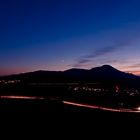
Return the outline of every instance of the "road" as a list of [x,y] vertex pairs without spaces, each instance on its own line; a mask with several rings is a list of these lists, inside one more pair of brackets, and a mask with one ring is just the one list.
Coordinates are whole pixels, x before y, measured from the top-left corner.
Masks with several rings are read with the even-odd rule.
[[[125,112],[136,113],[140,113],[140,107],[135,108],[133,109],[119,108],[112,108],[96,105],[92,105],[80,103],[69,101],[63,100],[65,101],[62,101],[63,104],[68,105],[79,107],[94,109],[105,110],[103,111],[118,112]],[[43,97],[29,96],[0,96],[0,99],[21,99],[36,100],[44,100],[45,102],[45,98]],[[56,100],[52,101],[55,102],[55,101]]]
[[63,101],[64,104],[75,106],[89,108],[94,109],[98,109],[107,111],[116,112],[125,112],[136,113],[140,113],[140,108],[132,109],[128,109],[122,108],[114,109],[112,108],[99,106],[95,105],[91,105],[78,103],[67,101]]

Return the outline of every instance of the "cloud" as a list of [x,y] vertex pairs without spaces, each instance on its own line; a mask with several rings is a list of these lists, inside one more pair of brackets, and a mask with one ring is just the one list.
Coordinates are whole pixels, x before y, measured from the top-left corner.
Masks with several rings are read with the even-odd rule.
[[[82,66],[88,63],[93,61],[93,60],[97,58],[101,58],[101,57],[114,52],[125,46],[129,45],[132,41],[134,39],[127,39],[129,38],[125,39],[121,41],[115,42],[114,40],[114,43],[110,45],[103,46],[99,48],[95,47],[93,48],[97,48],[92,52],[90,53],[80,57],[76,59],[76,63],[72,66],[77,67]],[[109,58],[108,61],[111,61]],[[117,63],[117,60],[116,61]]]
[[92,60],[85,58],[81,58],[76,62],[78,63],[74,66],[84,64],[90,62]]
[[82,60],[82,58],[76,61],[78,62],[72,65],[74,67],[78,67],[85,66],[90,62],[92,61],[88,59],[84,59],[84,57]]
[[86,56],[83,57],[85,58],[89,58],[89,59],[98,57],[106,54],[114,51],[115,49],[116,51],[116,47],[112,46],[108,46],[97,50],[90,54]]
[[119,45],[115,45],[113,46],[109,46],[103,47],[99,49],[97,49],[93,52],[89,54],[82,56],[76,60],[76,63],[74,65],[75,67],[81,65],[91,62],[92,60],[98,57],[106,55],[106,54],[114,52],[116,50],[122,46],[122,45],[117,46]]

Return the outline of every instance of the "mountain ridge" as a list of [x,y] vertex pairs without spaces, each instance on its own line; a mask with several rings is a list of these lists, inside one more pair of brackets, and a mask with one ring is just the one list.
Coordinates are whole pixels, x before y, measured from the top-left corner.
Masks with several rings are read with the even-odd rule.
[[13,80],[17,79],[23,82],[24,83],[45,83],[43,82],[48,83],[70,83],[74,82],[81,83],[92,83],[96,82],[104,84],[112,85],[122,85],[126,87],[140,87],[140,77],[138,76],[123,72],[109,65],[104,65],[102,66],[89,69],[82,69],[74,68],[63,71],[47,71],[41,70],[32,72],[17,74],[16,75],[4,76],[0,77],[0,80],[5,79],[9,80],[9,79]]
[[115,68],[110,65],[101,65],[103,66],[94,67],[90,69],[78,68],[73,68],[62,71],[57,71],[43,70],[39,70],[28,72],[21,73],[15,74],[6,75],[0,76],[0,78],[8,77],[15,76],[23,75],[35,73],[67,73],[77,71],[87,71],[85,72],[89,71],[93,71],[98,70],[99,72],[99,70],[103,71],[101,70],[106,71],[114,71],[123,73],[131,75],[138,77],[140,77],[140,76],[132,74],[133,73],[129,73],[121,71]]
[[[106,69],[110,70],[108,69],[113,69],[121,72],[133,75],[135,74],[124,72],[113,67],[114,66],[109,65],[105,64],[107,65],[97,66],[99,67],[94,67],[90,69],[78,68],[73,68],[62,71],[58,71],[44,70],[38,70],[26,72],[19,73],[15,74],[4,75],[0,76],[0,78],[3,77],[13,76],[14,75],[14,76],[17,75],[22,75],[32,73],[46,72],[65,72],[77,70],[86,71],[95,70],[93,69],[98,69],[102,68]],[[140,77],[140,76],[136,75],[134,75],[139,77]]]

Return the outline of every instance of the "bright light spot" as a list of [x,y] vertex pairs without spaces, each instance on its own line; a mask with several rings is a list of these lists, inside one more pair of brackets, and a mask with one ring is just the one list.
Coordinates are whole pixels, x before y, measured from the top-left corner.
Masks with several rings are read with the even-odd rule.
[[139,112],[140,111],[140,107],[138,107]]

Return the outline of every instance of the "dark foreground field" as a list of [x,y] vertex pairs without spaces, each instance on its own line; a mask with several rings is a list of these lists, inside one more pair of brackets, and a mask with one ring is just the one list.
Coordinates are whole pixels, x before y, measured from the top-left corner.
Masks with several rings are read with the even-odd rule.
[[35,119],[37,123],[38,122],[50,123],[50,121],[55,122],[59,122],[61,121],[67,123],[65,124],[70,124],[70,121],[74,121],[77,123],[86,124],[95,125],[99,126],[106,127],[110,125],[113,126],[117,125],[121,127],[130,126],[128,127],[133,127],[139,123],[140,123],[140,113],[119,112],[104,111],[99,109],[94,109],[69,105],[64,104],[62,101],[54,100],[49,100],[45,99],[43,100],[35,99],[37,100],[21,99],[0,99],[0,117],[5,117],[10,119],[12,117],[16,118],[20,118],[22,117],[28,119]]
[[78,107],[64,104],[60,101],[40,100],[25,100],[19,99],[21,100],[13,99],[0,99],[0,125],[1,129],[7,133],[8,132],[14,131],[15,137],[18,133],[21,136],[25,136],[29,134],[35,137],[39,134],[39,140],[41,136],[47,138],[56,139],[56,137],[60,139],[62,138],[69,139],[69,138],[73,139],[77,139],[80,137],[84,137],[85,139],[92,138],[92,139],[105,137],[107,138],[113,134],[113,138],[117,136],[128,135],[130,131],[139,130],[140,118],[140,113],[129,113],[113,112],[105,111],[97,109],[91,109],[82,107]]

